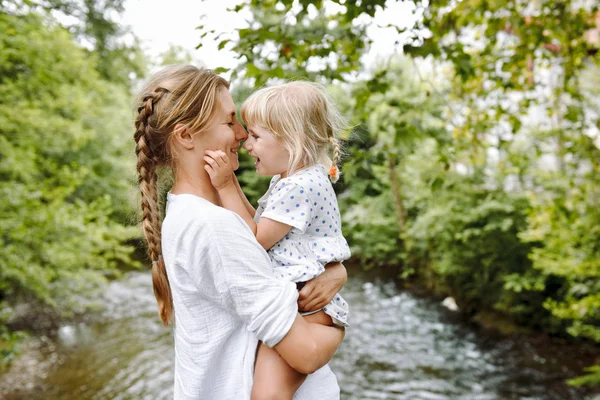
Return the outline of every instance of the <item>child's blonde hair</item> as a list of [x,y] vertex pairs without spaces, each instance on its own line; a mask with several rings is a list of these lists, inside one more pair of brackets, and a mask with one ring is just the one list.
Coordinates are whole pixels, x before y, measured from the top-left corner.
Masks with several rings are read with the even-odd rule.
[[324,87],[315,83],[304,81],[295,81],[261,89],[252,94],[244,103],[241,109],[241,117],[247,126],[257,125],[269,131],[286,149],[291,154],[287,173],[292,173],[301,167],[306,167],[320,163],[330,168],[329,174],[332,181],[336,182],[339,177],[338,164],[340,160],[342,150],[339,135],[348,125],[327,94]]

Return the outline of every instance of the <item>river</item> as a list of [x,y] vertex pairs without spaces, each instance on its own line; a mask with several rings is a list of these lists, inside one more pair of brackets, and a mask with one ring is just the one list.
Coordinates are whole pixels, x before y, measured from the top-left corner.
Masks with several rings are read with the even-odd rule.
[[[370,277],[352,276],[343,293],[351,308],[351,324],[344,342],[330,364],[337,376],[342,390],[342,399],[353,400],[383,399],[427,400],[494,400],[498,399],[549,400],[592,399],[591,395],[565,384],[564,379],[581,372],[582,363],[572,346],[520,338],[509,338],[482,331],[464,321],[460,315],[445,308],[437,301],[416,296],[397,288],[393,282]],[[54,399],[58,400],[149,399],[169,399],[172,394],[173,349],[171,332],[158,321],[149,273],[131,273],[128,278],[111,283],[104,295],[105,309],[89,321],[61,326],[45,343],[45,358],[53,357],[48,370],[25,390],[5,393],[6,400]]]

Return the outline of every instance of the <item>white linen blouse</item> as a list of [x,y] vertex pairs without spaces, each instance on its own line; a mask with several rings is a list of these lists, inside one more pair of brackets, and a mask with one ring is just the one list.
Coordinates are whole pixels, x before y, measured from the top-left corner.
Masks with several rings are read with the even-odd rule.
[[[272,348],[283,339],[291,327],[297,314],[297,292],[295,284],[277,279],[273,276],[270,259],[242,219],[236,214],[199,197],[189,194],[174,195],[169,193],[166,214],[162,227],[162,250],[173,298],[175,322],[174,329],[175,355],[174,400],[209,399],[250,399],[254,365],[258,339]],[[308,377],[294,397],[295,400],[323,399],[328,400],[339,400],[339,387],[334,374],[327,365]]]

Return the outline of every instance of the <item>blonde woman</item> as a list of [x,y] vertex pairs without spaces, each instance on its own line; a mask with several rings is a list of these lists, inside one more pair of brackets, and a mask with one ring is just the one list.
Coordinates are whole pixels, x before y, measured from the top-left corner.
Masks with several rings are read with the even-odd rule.
[[[275,350],[282,359],[299,373],[310,375],[296,393],[294,399],[339,399],[339,386],[327,363],[343,339],[344,330],[306,322],[298,312],[298,293],[295,283],[274,279],[269,258],[243,220],[236,214],[222,207],[223,200],[211,183],[204,158],[205,151],[219,151],[226,155],[229,166],[234,170],[238,167],[238,147],[248,135],[235,119],[235,107],[226,81],[210,71],[188,66],[168,67],[153,76],[139,95],[135,136],[144,231],[152,264],[153,285],[161,319],[165,324],[174,323],[175,361],[174,399],[250,399],[258,340]],[[311,294],[302,298],[303,308],[312,309],[327,303],[345,282],[345,269],[339,263],[328,268],[326,273],[309,282]],[[157,199],[157,170],[160,166],[173,170],[174,183],[168,195],[165,219],[161,221]],[[235,181],[237,196],[241,193],[240,185]]]
[[[231,163],[227,154],[221,151],[207,151],[205,167],[226,208],[236,212],[247,224],[270,257],[275,276],[280,279],[295,282],[300,290],[310,280],[322,274],[327,263],[344,261],[350,257],[349,246],[342,234],[339,208],[332,183],[337,180],[340,145],[338,135],[345,125],[340,114],[333,105],[322,86],[304,80],[261,89],[250,96],[242,106],[241,113],[250,135],[243,146],[256,161],[255,165],[258,175],[273,176],[269,189],[259,201],[258,210],[254,210],[236,186],[233,171],[236,165]],[[288,365],[277,352],[262,344],[257,357],[252,399],[267,398],[291,399],[306,376]],[[348,305],[338,293],[333,299],[320,310],[305,316],[307,321],[322,325],[347,327]]]

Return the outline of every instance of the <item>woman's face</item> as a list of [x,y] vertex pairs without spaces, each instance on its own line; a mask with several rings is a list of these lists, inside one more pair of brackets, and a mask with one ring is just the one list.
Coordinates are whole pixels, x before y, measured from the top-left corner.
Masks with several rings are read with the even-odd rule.
[[[229,90],[224,88],[220,90],[219,97],[220,106],[216,116],[211,125],[202,133],[197,135],[197,139],[202,141],[202,148],[209,150],[220,150],[229,155],[229,159],[233,170],[237,170],[239,166],[238,155],[238,151],[241,141],[245,140],[248,136],[247,132],[236,119],[236,111],[234,103]],[[205,156],[203,152],[201,156]]]

